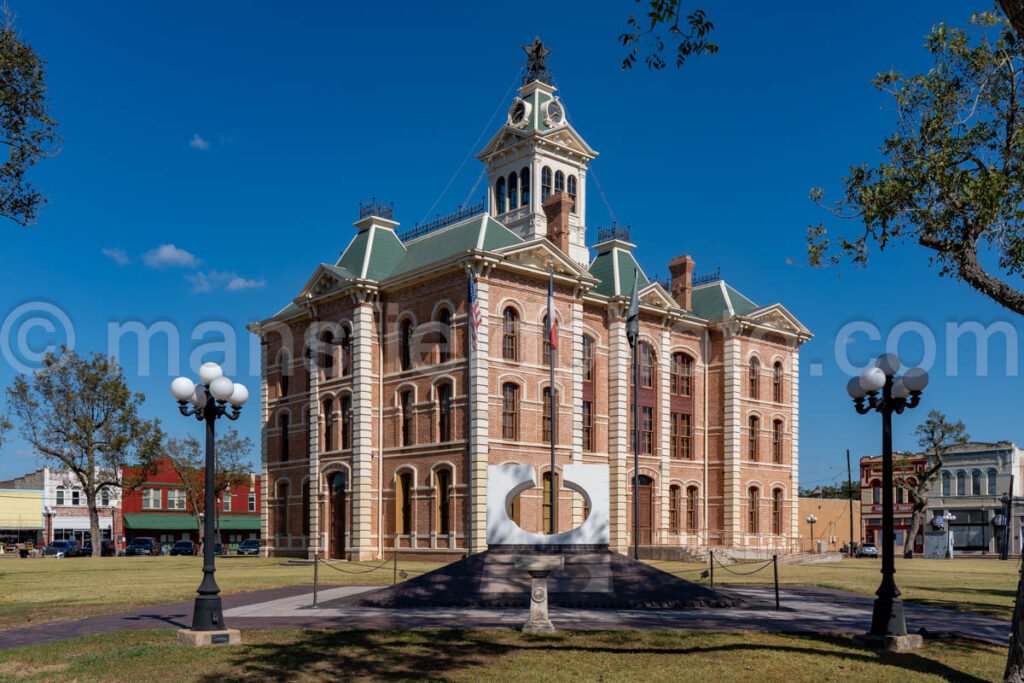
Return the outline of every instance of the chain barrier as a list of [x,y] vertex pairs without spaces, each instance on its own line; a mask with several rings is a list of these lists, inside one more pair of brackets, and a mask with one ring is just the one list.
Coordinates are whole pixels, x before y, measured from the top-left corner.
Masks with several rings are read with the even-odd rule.
[[[731,574],[739,576],[749,576],[757,573],[765,569],[773,564],[773,560],[767,560],[763,565],[752,571],[744,572],[738,572],[731,569],[727,566],[721,563],[717,558],[713,558],[714,563],[718,565],[718,566]],[[735,563],[745,565],[754,564],[756,563]]]
[[[357,575],[369,573],[381,569],[392,561],[388,559],[381,562],[381,564],[371,567],[365,568],[361,571],[353,571],[336,566],[335,565],[324,560],[319,560],[320,563],[342,573],[353,574]],[[357,565],[361,567],[363,565]]]

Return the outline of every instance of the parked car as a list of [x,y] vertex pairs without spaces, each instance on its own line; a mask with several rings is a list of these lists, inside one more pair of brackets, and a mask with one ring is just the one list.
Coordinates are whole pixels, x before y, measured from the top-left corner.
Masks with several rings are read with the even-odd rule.
[[858,550],[858,557],[870,557],[874,558],[878,557],[878,549],[875,543],[863,543]]
[[260,549],[260,543],[259,539],[245,539],[237,546],[237,555],[247,555],[258,556]]
[[127,548],[125,552],[126,556],[142,556],[159,555],[161,551],[161,545],[153,537],[136,537]]
[[76,541],[72,540],[54,540],[44,548],[43,555],[59,558],[74,557],[81,555],[81,550]]
[[189,540],[179,540],[174,544],[169,553],[172,556],[184,555],[193,556],[197,554],[197,547],[193,541]]
[[[112,541],[105,539],[101,541],[101,557],[110,557],[116,555],[116,549]],[[81,548],[81,554],[84,556],[92,556],[93,548],[91,541],[86,541]]]
[[214,548],[215,550],[215,555],[226,555],[226,548],[220,543],[216,543]]

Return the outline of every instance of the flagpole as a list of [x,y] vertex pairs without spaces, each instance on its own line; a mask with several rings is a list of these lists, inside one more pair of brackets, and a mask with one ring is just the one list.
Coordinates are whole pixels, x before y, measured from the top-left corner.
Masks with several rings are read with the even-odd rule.
[[556,501],[557,496],[555,471],[556,463],[556,439],[557,431],[555,402],[556,398],[555,385],[555,366],[556,344],[553,333],[555,324],[553,300],[553,270],[549,274],[548,324],[547,329],[549,349],[550,382],[549,386],[551,431],[550,462],[550,534],[555,534],[557,526],[556,518],[557,514]]

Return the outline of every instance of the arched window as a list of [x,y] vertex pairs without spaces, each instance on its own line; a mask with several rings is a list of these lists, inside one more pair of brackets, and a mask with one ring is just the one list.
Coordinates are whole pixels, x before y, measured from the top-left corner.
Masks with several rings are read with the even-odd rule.
[[997,487],[998,473],[996,469],[992,468],[987,471],[987,495],[994,496],[997,492]]
[[576,214],[577,207],[576,203],[577,197],[577,179],[575,175],[570,175],[567,180],[567,194],[571,201],[571,212]]
[[777,403],[783,403],[783,367],[781,362],[776,362],[773,367],[773,401]]
[[[543,388],[543,405],[542,428],[542,439],[544,443],[551,443],[553,426],[552,419],[552,410],[551,391],[550,387]],[[555,404],[556,408],[558,404],[558,391],[554,392]]]
[[671,485],[669,493],[669,534],[676,534],[680,533],[680,516],[681,490],[678,485]]
[[344,327],[341,344],[342,348],[342,375],[347,376],[351,374],[353,370],[353,343],[351,331],[348,327]]
[[443,382],[437,386],[438,416],[439,414],[438,440],[442,442],[452,441],[452,385],[448,382]]
[[773,439],[773,458],[774,462],[779,464],[783,463],[784,457],[784,441],[783,424],[782,420],[774,420],[772,433]]
[[519,386],[513,383],[504,383],[502,390],[502,435],[504,439],[511,440],[518,440],[518,402]]
[[111,498],[110,497],[110,492],[108,488],[104,487],[101,491],[101,507],[109,507]]
[[402,370],[410,370],[412,363],[412,344],[413,328],[411,320],[407,319],[401,323],[399,336],[400,350],[400,364]]
[[279,426],[280,462],[287,462],[290,457],[290,450],[289,417],[286,413],[279,416],[278,424]]
[[451,471],[447,468],[435,470],[435,519],[436,521],[435,532],[441,535],[449,535],[451,531],[450,498],[451,482]]
[[290,378],[292,370],[291,365],[291,359],[289,353],[285,353],[280,356],[279,379],[279,397],[289,396]]
[[557,472],[554,477],[555,503],[554,510],[555,528],[551,526],[552,515],[551,498],[552,476],[550,471],[543,474],[543,522],[542,533],[557,533],[558,529],[557,525],[558,519],[558,501],[559,479]]
[[546,166],[542,167],[541,180],[542,184],[541,193],[541,198],[542,202],[552,195],[552,173],[550,168]]
[[959,471],[956,473],[957,491],[957,496],[966,496],[966,473],[963,471]]
[[755,357],[751,357],[749,364],[749,394],[752,399],[759,399],[760,361]]
[[74,506],[79,506],[82,504],[81,497],[81,490],[77,488],[73,488],[71,494],[71,504]]
[[413,484],[411,472],[406,471],[398,474],[395,496],[395,532],[399,535],[408,535],[412,533],[412,490]]
[[772,534],[781,535],[783,531],[784,491],[780,488],[775,488],[772,493]]
[[56,505],[61,506],[65,505],[66,496],[65,491],[66,491],[64,486],[58,486],[56,489]]
[[565,192],[565,177],[563,171],[556,171],[554,179],[554,193],[557,194]]
[[[548,332],[548,317],[546,314],[542,320],[542,327],[543,331],[542,336],[542,362],[546,367],[552,364],[552,349],[550,336]],[[554,351],[554,360],[553,364],[557,366],[558,360],[557,347]]]
[[287,481],[278,482],[277,491],[277,510],[276,529],[277,535],[284,536],[289,536],[289,524],[288,513],[289,507],[288,503],[289,491],[289,486]]
[[323,333],[320,338],[318,362],[323,373],[324,380],[328,380],[334,378],[334,356],[335,346],[333,333],[328,330]]
[[582,340],[582,376],[584,382],[592,382],[594,378],[594,339],[587,335],[583,335]]
[[897,484],[896,491],[896,504],[903,504],[905,501],[905,490],[903,486]]
[[513,210],[518,208],[518,178],[516,172],[513,171],[508,178],[508,210]]
[[521,206],[529,206],[530,202],[530,172],[528,167],[523,167],[519,175],[520,183]]
[[640,362],[640,386],[643,388],[653,388],[655,381],[655,356],[653,348],[645,342],[641,342],[639,350]]
[[951,477],[949,472],[943,471],[941,476],[942,478],[942,494],[945,498],[951,495]]
[[334,402],[332,398],[327,398],[323,400],[322,417],[324,426],[323,439],[321,447],[321,451],[328,451],[335,450],[334,427]]
[[512,307],[508,307],[504,310],[503,317],[502,353],[503,360],[518,360],[518,337],[519,321],[517,312]]
[[872,504],[881,504],[882,500],[881,484],[876,480],[871,483],[872,500]]
[[748,491],[748,532],[753,534],[760,533],[759,518],[759,489],[756,487],[750,487]]
[[310,341],[304,348],[303,361],[303,368],[305,371],[305,387],[308,392],[311,388],[313,375],[312,375],[314,356],[315,351],[314,346],[314,342]]
[[340,400],[341,424],[341,449],[348,449],[352,448],[352,426],[353,422],[352,407],[352,398],[350,394],[344,394]]
[[692,533],[698,531],[698,506],[699,494],[697,486],[691,486],[687,488],[686,507],[686,527],[687,531]]
[[977,469],[972,471],[972,496],[978,496],[982,495],[982,480],[983,476],[981,470]]
[[751,416],[748,420],[748,458],[752,461],[757,461],[759,458],[759,437],[760,429],[759,418],[756,416]]
[[499,215],[506,212],[506,182],[504,177],[499,177],[496,182],[495,189],[494,191],[497,204],[497,214]]
[[451,360],[452,337],[451,320],[451,311],[447,308],[442,308],[438,315],[439,338],[438,359],[439,363],[445,363]]
[[303,482],[301,490],[302,512],[302,535],[308,537],[310,534],[311,523],[310,516],[310,482],[308,479]]
[[407,446],[413,445],[414,437],[413,394],[411,390],[407,390],[400,393],[401,423],[401,446]]
[[681,353],[674,353],[671,360],[670,389],[672,394],[682,396],[690,396],[692,393],[692,384],[693,360],[688,355]]

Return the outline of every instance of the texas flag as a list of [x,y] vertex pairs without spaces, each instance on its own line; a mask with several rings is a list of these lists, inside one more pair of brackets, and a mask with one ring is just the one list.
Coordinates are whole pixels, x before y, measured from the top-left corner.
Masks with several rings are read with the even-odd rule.
[[553,293],[553,272],[549,274],[549,284],[548,303],[545,333],[552,349],[557,351],[558,345],[558,325],[555,313],[555,309]]

